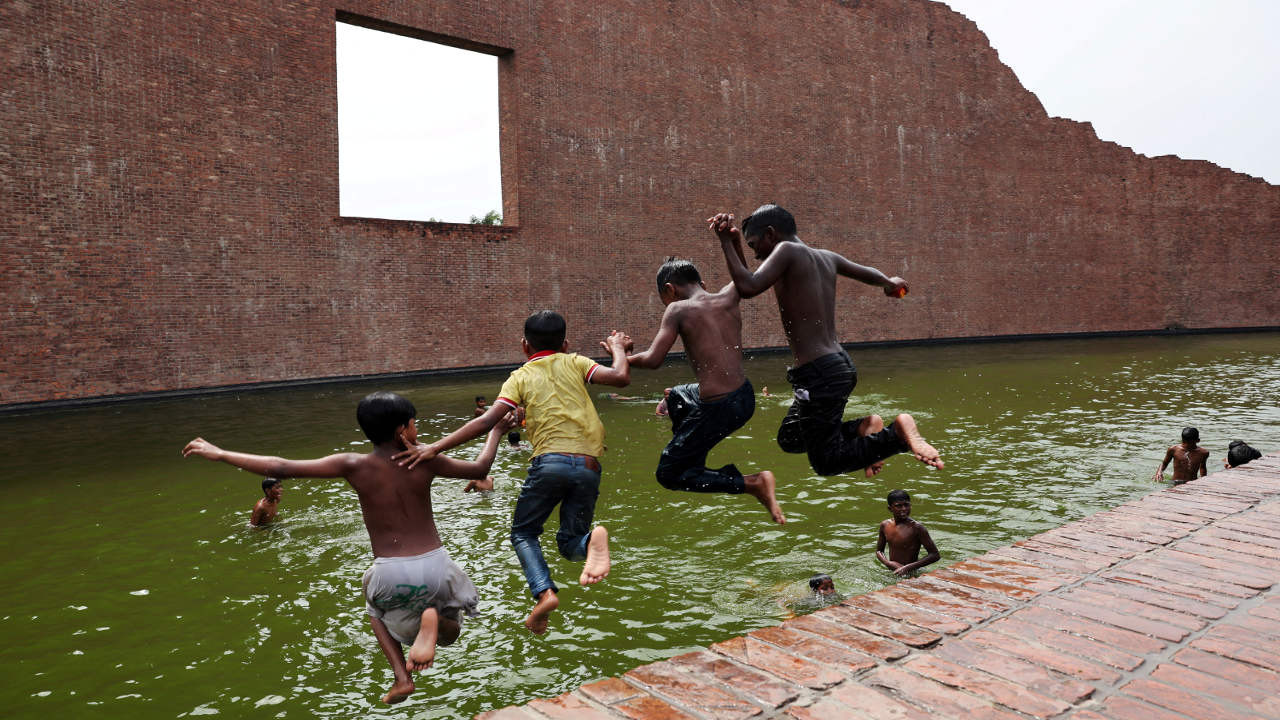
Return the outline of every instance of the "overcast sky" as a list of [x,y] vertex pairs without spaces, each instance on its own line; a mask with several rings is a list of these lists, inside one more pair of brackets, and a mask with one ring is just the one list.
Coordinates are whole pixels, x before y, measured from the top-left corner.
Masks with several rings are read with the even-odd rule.
[[[1204,160],[1280,184],[1280,0],[947,0],[947,4],[975,21],[1024,85],[1037,95],[1050,115],[1091,122],[1100,137],[1150,156],[1169,154]],[[339,23],[337,27],[339,119],[340,213],[349,216],[464,222],[501,207],[496,58]]]

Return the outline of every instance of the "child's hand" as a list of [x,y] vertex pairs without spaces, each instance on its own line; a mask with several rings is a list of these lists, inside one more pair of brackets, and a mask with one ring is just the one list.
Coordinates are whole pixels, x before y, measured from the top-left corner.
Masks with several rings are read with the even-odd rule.
[[620,345],[624,352],[630,352],[634,346],[632,339],[624,332],[614,330],[606,340],[600,343],[602,347],[611,353],[613,352],[615,345]]
[[707,219],[709,229],[715,233],[721,242],[730,241],[736,243],[740,241],[741,233],[739,229],[733,225],[734,215],[730,213],[719,213]]
[[433,459],[438,453],[433,445],[417,444],[392,456],[392,461],[397,461],[400,466],[408,469],[412,469],[421,463]]
[[194,454],[212,460],[219,460],[222,450],[211,443],[200,438],[196,438],[189,442],[184,448],[182,452],[184,457],[188,457]]
[[884,292],[888,297],[900,298],[904,297],[908,291],[908,286],[905,280],[900,277],[895,276],[888,279],[890,284],[884,287]]
[[[520,419],[517,415],[517,410],[512,410],[502,417],[502,418],[495,426],[495,431],[500,434],[505,434],[519,425]],[[523,415],[522,410],[518,414]]]
[[904,577],[909,575],[913,571],[905,565],[901,565],[892,571],[897,577]]
[[470,480],[464,489],[464,494],[475,491],[484,492],[492,491],[494,487],[494,477],[488,476],[482,480],[476,479]]

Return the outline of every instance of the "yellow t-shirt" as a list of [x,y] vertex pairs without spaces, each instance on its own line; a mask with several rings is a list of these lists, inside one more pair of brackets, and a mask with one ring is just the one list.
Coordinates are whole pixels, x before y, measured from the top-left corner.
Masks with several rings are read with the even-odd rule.
[[592,360],[577,354],[555,353],[536,353],[527,363],[513,371],[502,387],[497,400],[513,407],[522,405],[526,411],[526,427],[535,456],[547,453],[571,453],[600,457],[604,450],[604,429],[588,393],[586,386],[599,365]]

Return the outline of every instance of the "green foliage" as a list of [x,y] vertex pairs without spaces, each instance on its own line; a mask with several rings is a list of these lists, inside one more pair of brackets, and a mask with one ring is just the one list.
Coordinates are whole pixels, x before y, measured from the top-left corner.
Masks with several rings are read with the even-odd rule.
[[470,223],[484,225],[502,225],[502,216],[500,212],[496,210],[491,210],[482,217],[475,216],[471,216]]

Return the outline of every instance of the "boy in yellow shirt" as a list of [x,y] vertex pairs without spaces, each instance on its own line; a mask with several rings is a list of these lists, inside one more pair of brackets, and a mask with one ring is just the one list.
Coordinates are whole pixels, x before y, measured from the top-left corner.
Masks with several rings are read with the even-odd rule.
[[607,576],[610,566],[607,529],[592,524],[602,468],[598,459],[604,450],[604,429],[585,386],[589,383],[626,387],[631,379],[627,355],[631,342],[626,334],[614,331],[601,345],[612,354],[612,367],[604,367],[583,356],[567,353],[565,319],[556,312],[545,310],[532,314],[525,322],[522,348],[529,360],[510,374],[491,408],[446,437],[428,445],[418,445],[397,455],[401,462],[411,467],[489,431],[506,413],[523,406],[526,414],[526,427],[533,449],[529,471],[516,504],[510,538],[536,604],[524,623],[533,634],[545,634],[550,613],[558,607],[558,589],[552,580],[538,540],[544,524],[557,504],[561,506],[561,526],[556,535],[559,552],[569,560],[586,560],[579,581],[581,585],[594,584]]

